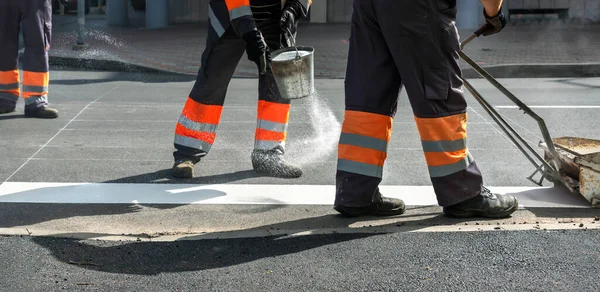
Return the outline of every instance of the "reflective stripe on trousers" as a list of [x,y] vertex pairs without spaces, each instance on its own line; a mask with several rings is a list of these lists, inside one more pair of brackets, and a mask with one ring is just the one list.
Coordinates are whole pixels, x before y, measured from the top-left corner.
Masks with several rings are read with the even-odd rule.
[[[48,89],[49,83],[49,72],[37,72],[23,71],[23,78],[22,94],[26,105],[34,104],[42,102],[47,102]],[[20,81],[20,76],[18,68],[17,70],[4,71],[0,71],[0,98],[8,100],[16,101],[22,92],[19,87]]]
[[467,148],[467,113],[436,118],[421,118],[415,117],[416,124],[421,138],[421,142],[428,168],[431,177],[443,177],[461,171],[466,170],[473,160]]
[[[177,123],[176,127],[174,143],[180,145],[208,153],[210,150],[216,138],[216,131],[219,123],[222,110],[222,106],[214,105],[205,105],[188,98],[183,111]],[[269,150],[279,146],[285,148],[285,141],[287,133],[290,105],[259,100],[258,105],[258,112],[257,125],[255,133],[255,149]]]
[[222,106],[216,105],[208,105],[199,103],[188,97],[187,101],[181,114],[176,126],[174,143],[180,145],[194,149],[200,150],[208,153],[214,142],[216,137],[216,130],[219,123],[222,110]]
[[260,100],[258,101],[257,116],[257,125],[255,133],[255,149],[269,150],[279,146],[284,149],[286,139],[290,108],[290,104],[285,104]]
[[384,162],[387,156],[387,147],[391,136],[392,120],[390,116],[357,111],[346,110],[338,147],[338,162],[337,169],[348,172],[372,177],[381,178],[383,174],[383,170]]
[[16,70],[0,71],[0,105],[3,101],[9,101],[11,104],[17,101],[20,95],[20,91],[19,84],[20,80],[19,75],[19,71],[17,68]]
[[47,102],[48,89],[49,83],[49,72],[35,72],[23,71],[23,82],[22,93],[25,100],[25,104],[28,105]]

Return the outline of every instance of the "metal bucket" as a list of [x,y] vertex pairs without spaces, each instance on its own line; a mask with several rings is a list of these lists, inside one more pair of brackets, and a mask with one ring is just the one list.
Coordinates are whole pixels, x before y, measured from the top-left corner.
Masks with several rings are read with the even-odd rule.
[[277,50],[271,53],[272,59],[271,66],[274,77],[282,98],[290,100],[303,98],[311,95],[315,92],[314,85],[314,48],[306,46],[296,46]]

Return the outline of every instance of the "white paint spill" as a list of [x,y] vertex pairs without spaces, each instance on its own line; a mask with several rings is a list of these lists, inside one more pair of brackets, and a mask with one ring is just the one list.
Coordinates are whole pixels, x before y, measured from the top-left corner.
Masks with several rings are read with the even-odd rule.
[[[126,61],[121,58],[117,52],[122,51],[129,51],[132,49],[122,40],[114,37],[102,30],[92,29],[89,28],[85,30],[84,39],[86,43],[90,44],[90,47],[85,50],[79,51],[72,51],[65,48],[61,50],[55,51],[60,55],[67,56],[73,56],[74,53],[77,58],[88,59],[96,59],[120,61],[127,63]],[[77,39],[77,33],[75,32],[65,34],[63,41],[70,43],[75,43]],[[99,49],[93,44],[98,42],[107,44],[106,48]]]
[[[96,30],[87,30],[86,33],[86,38],[93,39],[100,42],[110,45],[111,49],[109,50],[120,49],[127,50],[128,48],[124,42],[116,38],[111,36],[104,31]],[[104,57],[107,59],[117,60],[122,61],[120,57],[116,53],[112,52],[102,49],[93,49],[89,50],[85,50],[80,53],[80,56],[86,58],[91,58]]]
[[336,145],[338,143],[341,130],[341,125],[328,105],[316,91],[312,96],[308,97],[307,100],[309,105],[308,109],[312,132],[308,137],[300,141],[292,141],[289,148],[295,148],[290,158],[292,162],[301,166],[322,161],[328,157],[331,153],[337,149]]
[[121,48],[125,46],[124,42],[110,35],[103,31],[97,30],[88,30],[86,36],[88,37],[92,37],[96,39],[101,40],[108,44],[109,44],[114,47]]

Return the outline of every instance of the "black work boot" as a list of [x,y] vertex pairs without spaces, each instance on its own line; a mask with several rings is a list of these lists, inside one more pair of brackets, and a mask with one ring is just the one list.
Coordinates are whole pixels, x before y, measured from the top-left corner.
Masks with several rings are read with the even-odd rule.
[[0,104],[0,114],[4,114],[14,112],[16,108],[16,103],[13,104],[12,102],[3,102],[1,103]]
[[483,187],[479,195],[475,197],[455,205],[442,208],[444,213],[449,217],[462,218],[478,217],[495,218],[503,218],[509,216],[518,209],[518,201],[514,196],[508,195],[494,194],[488,188]]
[[49,119],[57,118],[58,116],[58,111],[55,109],[45,106],[41,107],[31,108],[25,108],[25,116],[28,117],[36,118]]
[[11,113],[15,111],[15,107],[8,107],[0,106],[0,114],[2,114]]
[[189,159],[179,159],[175,161],[175,162],[172,169],[172,176],[178,178],[193,178],[194,172],[194,167],[195,165],[193,161]]
[[380,196],[380,199],[376,201],[371,203],[371,205],[364,207],[356,207],[334,206],[334,209],[344,216],[349,217],[355,217],[368,215],[377,216],[394,216],[403,214],[405,211],[405,205],[403,201],[399,199]]
[[268,174],[273,177],[286,178],[298,178],[302,176],[303,172],[301,168],[286,161],[283,159],[284,151],[279,147],[271,150],[253,150],[251,157],[253,167],[256,172]]

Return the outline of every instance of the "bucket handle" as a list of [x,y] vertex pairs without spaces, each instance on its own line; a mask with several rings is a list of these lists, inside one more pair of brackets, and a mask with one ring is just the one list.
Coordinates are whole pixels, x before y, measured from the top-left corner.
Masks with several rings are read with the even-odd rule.
[[[296,55],[295,62],[297,66],[299,72],[301,71],[300,69],[299,60],[301,60],[301,57],[297,48],[295,40],[289,28],[286,28],[288,34],[292,43],[292,44],[295,49],[297,54]],[[304,83],[301,77],[300,80],[302,89],[304,87]]]
[[291,41],[292,41],[292,45],[295,49],[297,54],[296,56],[296,60],[301,59],[299,52],[297,48],[295,40],[292,33],[291,32],[289,28],[286,28],[288,34]]

